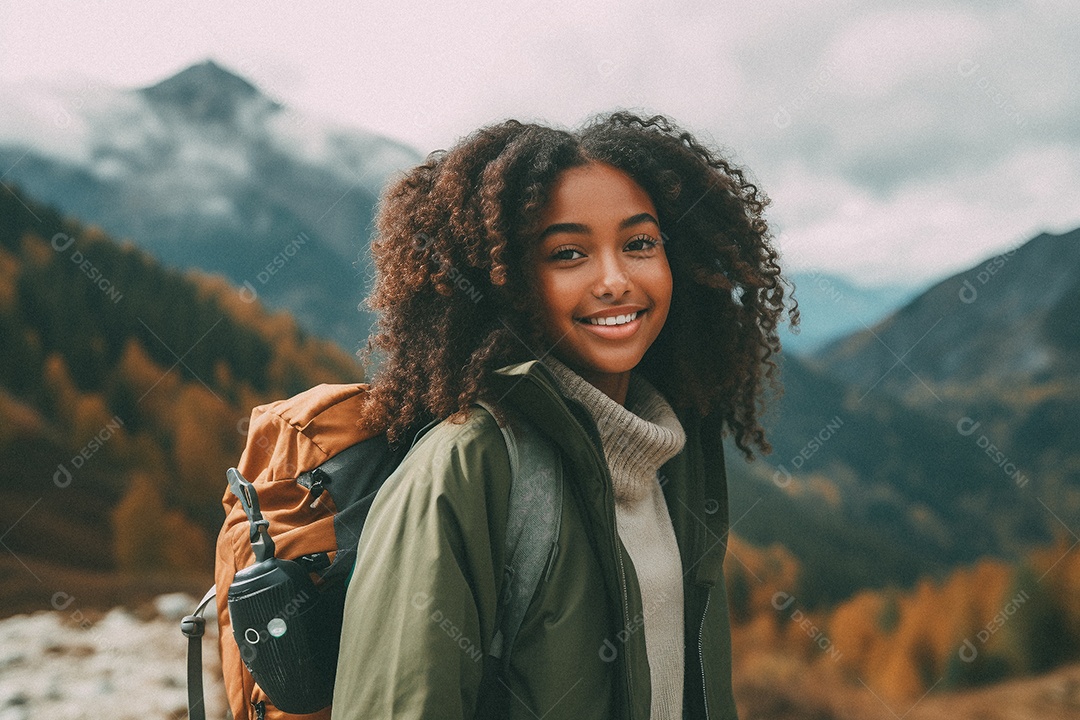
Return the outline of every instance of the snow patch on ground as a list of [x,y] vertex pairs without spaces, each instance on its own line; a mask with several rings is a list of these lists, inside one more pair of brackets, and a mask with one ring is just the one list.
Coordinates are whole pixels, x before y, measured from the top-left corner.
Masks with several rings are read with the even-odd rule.
[[[145,720],[186,717],[186,638],[180,633],[179,620],[196,606],[198,599],[184,595],[165,595],[155,601],[156,617],[144,621],[125,609],[116,608],[93,620],[74,603],[63,609],[0,619],[0,720],[95,720],[99,718]],[[208,718],[224,719],[226,711],[217,646],[217,624],[209,617],[203,642],[204,678]]]

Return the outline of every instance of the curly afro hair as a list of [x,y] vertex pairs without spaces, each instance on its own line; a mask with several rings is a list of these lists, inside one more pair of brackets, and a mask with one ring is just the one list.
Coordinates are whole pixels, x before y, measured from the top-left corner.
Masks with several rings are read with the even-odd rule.
[[[768,201],[742,171],[666,119],[618,112],[598,118],[574,132],[511,120],[477,130],[448,151],[437,151],[387,189],[380,201],[372,250],[377,278],[366,304],[381,315],[363,354],[384,353],[373,381],[364,422],[386,428],[390,442],[400,443],[417,424],[441,417],[463,417],[474,400],[496,401],[491,379],[495,370],[506,365],[542,357],[547,349],[526,259],[542,209],[560,172],[592,162],[608,163],[628,174],[649,194],[657,210],[673,279],[673,294],[667,323],[637,369],[678,408],[695,410],[701,417],[718,414],[748,460],[753,458],[752,446],[771,451],[758,420],[766,377],[775,385],[773,354],[780,350],[777,328],[784,311],[784,284],[762,212]],[[798,306],[791,307],[791,322],[798,323]]]

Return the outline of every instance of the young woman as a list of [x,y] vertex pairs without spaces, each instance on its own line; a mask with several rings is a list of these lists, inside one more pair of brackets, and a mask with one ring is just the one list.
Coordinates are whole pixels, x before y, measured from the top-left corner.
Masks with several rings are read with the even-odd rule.
[[[512,718],[734,718],[727,602],[722,571],[728,519],[722,435],[729,431],[746,458],[770,449],[758,421],[763,382],[772,375],[785,292],[762,212],[767,201],[739,170],[664,119],[615,113],[573,132],[511,121],[481,129],[447,152],[436,153],[387,191],[380,208],[374,252],[378,281],[368,304],[383,314],[369,349],[385,353],[373,383],[367,420],[385,426],[392,442],[406,442],[419,423],[449,418],[425,435],[379,493],[359,543],[359,554],[348,592],[333,709],[334,718],[470,718],[483,713]],[[557,547],[518,634],[508,668],[493,685],[485,674],[503,577],[510,465],[498,418],[473,403],[527,419],[559,451],[566,485]]]

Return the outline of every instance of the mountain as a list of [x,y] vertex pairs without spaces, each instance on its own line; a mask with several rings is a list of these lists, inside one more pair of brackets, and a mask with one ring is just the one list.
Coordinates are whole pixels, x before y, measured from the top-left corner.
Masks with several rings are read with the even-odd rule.
[[[831,344],[810,358],[813,365],[868,397],[888,397],[943,421],[943,431],[967,445],[956,452],[975,459],[997,492],[1007,489],[1022,506],[1038,502],[1038,522],[1058,532],[1072,533],[1080,524],[1080,324],[1080,235],[1079,229],[1060,235],[1044,234],[942,281],[878,325]],[[982,496],[971,497],[972,506],[984,501]],[[998,515],[987,520],[1000,523],[1004,516]],[[1014,521],[1027,511],[1010,514]]]
[[773,453],[748,466],[730,445],[727,450],[732,531],[757,546],[784,545],[803,568],[799,597],[808,605],[837,602],[862,588],[910,584],[923,575],[938,576],[956,566],[988,555],[1014,559],[1054,538],[1054,523],[1034,494],[1018,492],[973,446],[972,439],[956,433],[953,422],[886,396],[866,395],[791,355],[782,360],[783,396],[772,400],[763,424],[773,445]]
[[901,285],[863,286],[831,273],[812,271],[797,271],[788,276],[795,288],[794,297],[798,300],[801,318],[799,331],[796,335],[785,325],[782,332],[782,340],[785,351],[807,355],[834,341],[853,332],[875,324],[919,293],[919,288]]
[[358,381],[363,374],[353,358],[334,344],[303,333],[286,313],[271,314],[219,277],[164,268],[143,251],[68,219],[7,184],[0,194],[0,392],[0,541],[6,551],[0,557],[0,610],[12,606],[47,608],[53,592],[88,593],[86,578],[71,571],[106,573],[121,587],[132,576],[154,579],[160,589],[182,587],[189,576],[205,579],[213,563],[213,544],[223,518],[224,471],[240,457],[250,408],[323,382]]
[[348,350],[355,350],[367,335],[372,316],[356,309],[367,291],[369,233],[377,197],[389,176],[420,161],[417,151],[386,138],[336,126],[280,105],[241,77],[208,60],[149,87],[133,90],[98,87],[35,90],[0,88],[0,165],[9,169],[4,178],[29,194],[118,237],[128,238],[171,267],[198,268],[223,275],[272,308],[289,308],[308,331],[333,339]]
[[[834,602],[857,588],[909,583],[916,575],[940,573],[987,555],[1015,561],[1080,526],[1080,360],[1077,317],[1080,307],[1080,230],[1059,236],[1044,235],[933,286],[876,325],[846,337],[805,358],[788,354],[782,359],[783,397],[773,399],[765,424],[775,449],[763,467],[747,468],[729,460],[732,514],[739,535],[758,545],[783,544],[803,567],[803,591],[810,600]],[[858,543],[873,550],[858,554]]]
[[813,361],[831,374],[864,389],[890,393],[912,405],[930,408],[965,404],[975,394],[998,394],[1019,410],[1033,401],[1016,392],[1018,383],[1025,388],[1047,388],[1074,384],[1080,362],[1080,325],[1076,320],[1080,304],[1080,229],[1061,235],[1044,234],[942,281],[876,325],[829,344],[813,355]]

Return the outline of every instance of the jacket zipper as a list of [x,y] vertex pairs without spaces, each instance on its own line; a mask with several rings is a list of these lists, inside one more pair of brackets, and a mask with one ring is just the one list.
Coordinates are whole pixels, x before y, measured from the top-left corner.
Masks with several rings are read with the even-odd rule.
[[[612,492],[612,482],[603,455],[594,453],[594,459],[605,481],[605,506],[610,509],[609,517],[612,522],[612,547],[618,562],[618,577],[621,589],[621,607],[622,629],[628,633],[630,624],[628,590],[628,586],[622,551],[621,551],[614,511],[614,500]],[[626,689],[628,697],[628,709],[632,718],[636,715],[633,705],[634,694],[632,665],[626,653],[625,646],[622,653],[626,676]]]
[[[618,560],[619,576],[622,593],[622,607],[623,629],[627,631],[628,625],[629,606],[628,603],[628,588],[622,554],[619,548],[619,542],[616,531],[614,539],[614,549]],[[633,684],[632,667],[626,655],[624,646],[623,653],[624,660],[623,664],[626,669],[627,683],[627,689],[632,705],[633,693]]]
[[708,701],[706,685],[706,679],[703,654],[703,637],[704,625],[711,597],[711,586],[706,589],[706,599],[699,629],[699,664],[701,669],[703,702],[706,720],[708,720],[709,716]]

